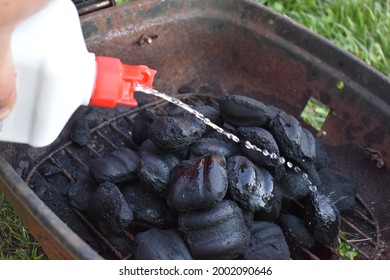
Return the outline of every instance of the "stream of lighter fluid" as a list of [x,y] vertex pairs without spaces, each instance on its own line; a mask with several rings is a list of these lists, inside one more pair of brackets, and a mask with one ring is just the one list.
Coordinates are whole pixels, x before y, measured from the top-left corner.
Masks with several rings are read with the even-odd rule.
[[309,184],[309,189],[316,192],[317,188],[309,179],[308,174],[302,171],[300,167],[296,166],[291,162],[286,160],[283,156],[279,156],[274,153],[270,153],[267,149],[263,149],[253,144],[246,140],[241,140],[240,138],[233,134],[224,130],[224,129],[217,125],[212,122],[202,114],[192,108],[187,104],[178,99],[164,93],[162,93],[154,89],[149,88],[142,85],[136,84],[135,90],[146,94],[155,96],[163,99],[182,108],[191,113],[201,120],[207,125],[211,127],[218,132],[224,135],[231,140],[238,143],[243,142],[246,148],[257,151],[261,153],[265,156],[267,156],[274,160],[278,160],[280,164],[286,164],[287,167],[294,170],[296,173],[302,172],[303,177]]

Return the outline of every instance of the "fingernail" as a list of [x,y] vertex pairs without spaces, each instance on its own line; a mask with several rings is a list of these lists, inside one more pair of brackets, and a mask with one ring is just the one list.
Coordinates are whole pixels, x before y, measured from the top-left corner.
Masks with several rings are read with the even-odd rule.
[[11,109],[7,107],[4,107],[0,109],[0,120],[2,120],[6,118],[11,112],[12,111]]

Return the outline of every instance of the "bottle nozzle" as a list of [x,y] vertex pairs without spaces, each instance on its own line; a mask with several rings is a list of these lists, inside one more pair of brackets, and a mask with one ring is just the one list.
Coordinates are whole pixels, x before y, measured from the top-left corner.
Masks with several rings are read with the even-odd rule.
[[111,108],[118,104],[121,104],[129,106],[137,106],[138,104],[134,97],[135,85],[138,84],[152,88],[154,77],[157,71],[149,68],[147,66],[141,65],[136,66],[123,64],[119,59],[110,57],[98,56],[97,55],[96,60],[97,69],[95,87],[90,102],[91,105]]

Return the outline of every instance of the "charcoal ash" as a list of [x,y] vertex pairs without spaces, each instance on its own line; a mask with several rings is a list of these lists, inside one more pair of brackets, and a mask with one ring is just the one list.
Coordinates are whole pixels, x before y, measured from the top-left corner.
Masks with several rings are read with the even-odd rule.
[[270,201],[273,197],[274,185],[272,175],[266,170],[255,165],[254,163],[244,156],[235,156],[230,158],[227,162],[228,186],[228,190],[231,198],[243,207],[254,212],[264,209],[270,212]]
[[89,201],[96,190],[99,184],[95,179],[92,174],[88,168],[83,168],[77,171],[77,180],[75,183],[71,184],[67,192],[67,196],[71,205],[76,208],[83,211],[87,209]]
[[334,202],[338,209],[343,210],[349,210],[355,205],[356,201],[356,184],[354,180],[338,171],[330,168],[323,168],[317,171],[322,182],[318,189],[320,193],[330,198]]
[[194,159],[183,161],[174,167],[170,179],[168,196],[167,200],[170,207],[181,212],[212,207],[224,198],[228,187],[227,181],[226,162],[225,158],[219,153],[212,152],[202,157]]
[[132,131],[132,138],[133,142],[139,146],[147,139],[149,138],[149,131],[148,129],[150,126],[158,117],[156,114],[149,110],[145,109],[143,109],[138,113],[134,119],[134,125]]
[[189,247],[193,257],[199,259],[230,259],[245,251],[249,244],[250,238],[250,233],[245,224],[242,212],[239,206],[231,200],[223,200],[214,207],[202,210],[185,212],[179,216],[179,229]]
[[133,181],[125,183],[120,186],[120,190],[129,206],[132,210],[134,214],[134,221],[138,221],[144,223],[153,227],[153,226],[166,228],[172,226],[176,222],[178,214],[172,209],[167,205],[166,199],[164,199],[160,196],[149,190],[145,185],[138,181]]
[[137,178],[139,169],[140,161],[138,154],[132,150],[124,147],[120,147],[112,152],[104,155],[98,158],[90,160],[89,166],[91,171],[95,178],[99,182],[107,182],[118,183]]
[[221,154],[227,159],[235,155],[240,154],[240,150],[238,145],[234,142],[230,141],[231,142],[221,140],[216,138],[211,138],[203,137],[198,139],[194,144],[190,145],[190,153],[191,157],[199,157],[211,152],[216,152]]
[[168,186],[171,174],[174,167],[180,162],[179,158],[174,155],[176,154],[170,153],[162,152],[157,149],[151,146],[146,152],[141,153],[140,167],[138,175],[139,179],[154,192],[162,197],[166,198],[168,194]]
[[137,260],[191,260],[193,259],[186,244],[182,238],[179,233],[173,230],[149,229],[149,230],[136,234],[135,239],[137,246],[135,255]]
[[340,229],[340,223],[341,223],[339,210],[329,197],[321,194],[317,191],[318,192],[311,192],[309,196],[306,200],[304,207],[305,213],[304,218],[306,226],[309,230],[312,235],[319,241],[325,244],[330,245],[334,245],[337,240],[338,233]]
[[119,188],[114,184],[109,182],[105,182],[100,184],[89,201],[87,212],[89,216],[95,224],[105,235],[109,236],[113,234],[122,232],[132,221],[134,217],[133,211],[129,206]]
[[250,98],[245,96],[237,95],[231,95],[219,98],[219,108],[221,116],[223,120],[231,125],[236,127],[245,126],[255,126],[262,127],[267,125],[274,116],[274,111],[269,109],[265,104],[255,99]]
[[282,214],[279,220],[279,223],[283,231],[286,238],[293,248],[303,247],[310,248],[316,246],[316,240],[312,234],[310,233],[305,224],[304,220],[294,215],[286,213],[288,214]]
[[290,251],[284,235],[281,228],[274,223],[263,221],[254,222],[250,230],[250,243],[248,249],[243,253],[244,259],[249,260],[286,260],[290,259]]
[[206,125],[194,116],[189,113],[184,113],[173,116],[163,116],[154,121],[150,127],[150,138],[155,145],[160,149],[164,151],[176,151],[193,143],[197,140],[202,137],[206,129]]

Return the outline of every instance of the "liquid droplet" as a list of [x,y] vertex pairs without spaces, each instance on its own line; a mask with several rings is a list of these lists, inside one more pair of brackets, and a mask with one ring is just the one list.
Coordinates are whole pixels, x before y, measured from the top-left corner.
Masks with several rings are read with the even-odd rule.
[[264,157],[265,156],[269,156],[270,154],[267,149],[264,149],[263,152]]
[[314,185],[310,185],[309,188],[312,192],[316,192],[317,191],[317,187]]
[[282,157],[279,157],[279,163],[283,165],[283,163],[284,165],[286,161],[284,157],[280,156]]
[[288,161],[287,164],[288,167],[291,168],[293,167],[293,164],[292,163]]
[[302,171],[300,167],[296,166],[294,167],[294,171],[298,173]]
[[277,157],[276,153],[271,153],[270,158],[275,160],[278,159],[278,155]]
[[303,173],[302,175],[304,179],[308,179],[308,174],[307,173]]

